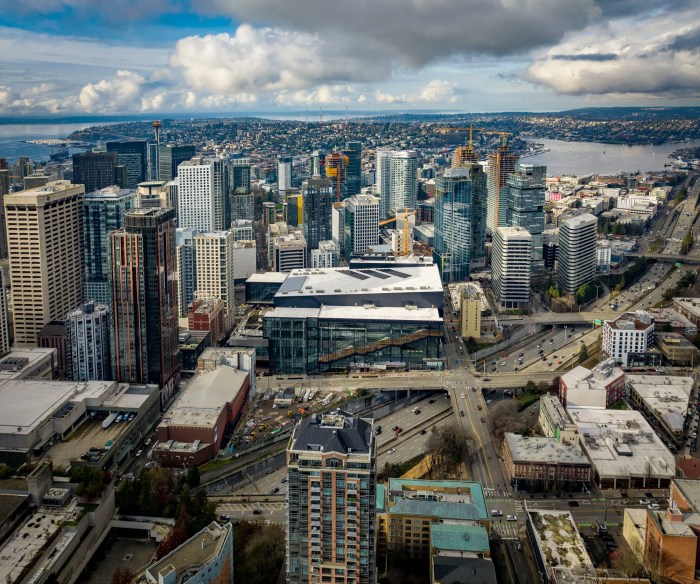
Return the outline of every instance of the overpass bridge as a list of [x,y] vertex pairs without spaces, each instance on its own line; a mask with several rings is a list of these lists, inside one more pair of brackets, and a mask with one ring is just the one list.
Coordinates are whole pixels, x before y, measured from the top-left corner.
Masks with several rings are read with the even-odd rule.
[[482,324],[494,324],[497,318],[498,324],[517,325],[556,325],[579,324],[591,324],[596,320],[611,320],[622,314],[622,312],[608,311],[591,311],[589,312],[551,313],[546,313],[531,315],[503,315],[496,317],[488,317],[482,318]]
[[652,259],[673,262],[679,262],[686,265],[696,265],[700,264],[700,257],[692,255],[684,255],[660,253],[638,252],[625,252],[625,256],[631,258],[636,258],[643,257],[648,259]]

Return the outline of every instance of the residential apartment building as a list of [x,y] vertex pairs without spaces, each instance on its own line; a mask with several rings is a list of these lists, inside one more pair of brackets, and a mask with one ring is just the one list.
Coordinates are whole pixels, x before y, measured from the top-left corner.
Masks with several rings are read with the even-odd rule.
[[640,309],[632,313],[625,313],[612,320],[606,320],[603,324],[603,330],[602,351],[624,367],[627,368],[629,353],[643,353],[653,344],[655,327],[653,319],[649,313]]
[[123,228],[110,235],[113,332],[114,336],[113,369],[119,382],[157,384],[161,390],[161,403],[166,404],[175,392],[178,378],[178,341],[177,286],[175,238],[175,213],[173,209],[150,208],[132,210],[125,214]]
[[579,288],[583,285],[591,282],[595,275],[596,259],[597,218],[590,214],[582,214],[563,221],[560,227],[557,254],[557,286],[561,292],[571,295],[575,295]]
[[14,332],[15,345],[24,346],[35,345],[38,333],[45,324],[53,320],[62,320],[69,311],[82,303],[84,274],[82,244],[84,186],[66,181],[56,181],[39,188],[8,195],[4,199],[13,304]]
[[110,326],[110,315],[108,306],[91,301],[68,313],[65,320],[68,378],[74,381],[109,380],[113,379],[111,357]]
[[508,207],[508,194],[507,179],[515,170],[518,156],[512,153],[506,144],[499,146],[496,152],[489,154],[488,159],[487,209],[486,230],[491,233],[495,232],[497,228],[508,225],[507,221]]
[[120,188],[115,186],[110,186],[100,190],[86,193],[83,198],[83,205],[82,212],[83,218],[82,245],[85,269],[84,296],[86,301],[94,300],[97,304],[104,304],[111,307],[111,300],[109,280],[110,273],[109,262],[109,234],[121,228],[124,214],[136,206],[136,196],[133,190]]
[[228,318],[232,318],[235,306],[234,289],[235,282],[234,265],[234,240],[231,231],[219,231],[215,232],[200,233],[195,236],[195,248],[197,271],[197,277],[196,296],[204,298],[217,298],[223,301]]
[[362,194],[357,194],[345,200],[344,239],[344,254],[347,261],[354,255],[364,255],[369,248],[376,245],[379,240],[379,198],[372,195]]
[[292,584],[304,584],[318,581],[333,584],[373,584],[376,580],[376,543],[375,539],[376,519],[376,441],[373,430],[373,421],[352,416],[341,410],[325,414],[316,414],[303,419],[295,426],[286,454],[288,473],[287,512],[287,583]]
[[493,232],[492,283],[494,292],[501,306],[505,308],[528,308],[530,300],[530,285],[532,254],[532,235],[525,229],[521,227],[499,227]]
[[178,167],[178,227],[195,229],[201,232],[212,231],[221,231],[229,229],[231,225],[228,162],[224,157],[195,157],[190,160],[182,162]]
[[177,293],[178,315],[181,317],[187,316],[188,304],[194,299],[194,295],[197,288],[197,280],[195,238],[198,234],[197,230],[188,228],[177,228],[175,236],[176,238],[176,264],[178,280]]

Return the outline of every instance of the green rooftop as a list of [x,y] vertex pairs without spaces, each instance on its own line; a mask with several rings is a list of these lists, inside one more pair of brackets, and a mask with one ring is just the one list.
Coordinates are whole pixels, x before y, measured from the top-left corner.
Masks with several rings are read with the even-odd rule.
[[436,523],[431,525],[431,547],[440,550],[458,551],[478,553],[488,552],[489,548],[489,542],[488,533],[484,527],[479,525],[457,524],[440,524]]

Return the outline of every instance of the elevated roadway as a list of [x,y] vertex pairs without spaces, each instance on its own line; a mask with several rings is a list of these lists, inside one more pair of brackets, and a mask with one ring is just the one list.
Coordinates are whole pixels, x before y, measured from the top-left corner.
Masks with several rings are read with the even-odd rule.
[[540,313],[533,315],[501,315],[497,317],[488,317],[482,318],[482,323],[491,324],[497,319],[499,324],[526,325],[535,324],[544,325],[557,324],[555,325],[574,324],[590,324],[597,320],[610,320],[620,315],[620,311],[590,311],[592,312]]

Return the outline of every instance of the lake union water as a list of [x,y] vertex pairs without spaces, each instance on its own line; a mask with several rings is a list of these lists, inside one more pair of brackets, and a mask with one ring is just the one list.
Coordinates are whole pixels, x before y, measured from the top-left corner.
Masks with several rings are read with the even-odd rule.
[[547,166],[547,173],[554,176],[569,175],[583,176],[589,174],[615,174],[621,171],[629,172],[657,170],[664,171],[664,165],[669,163],[668,155],[679,148],[696,147],[700,145],[700,140],[678,144],[648,145],[630,146],[605,144],[593,142],[572,142],[533,138],[529,140],[545,145],[550,151],[524,158],[523,162]]

